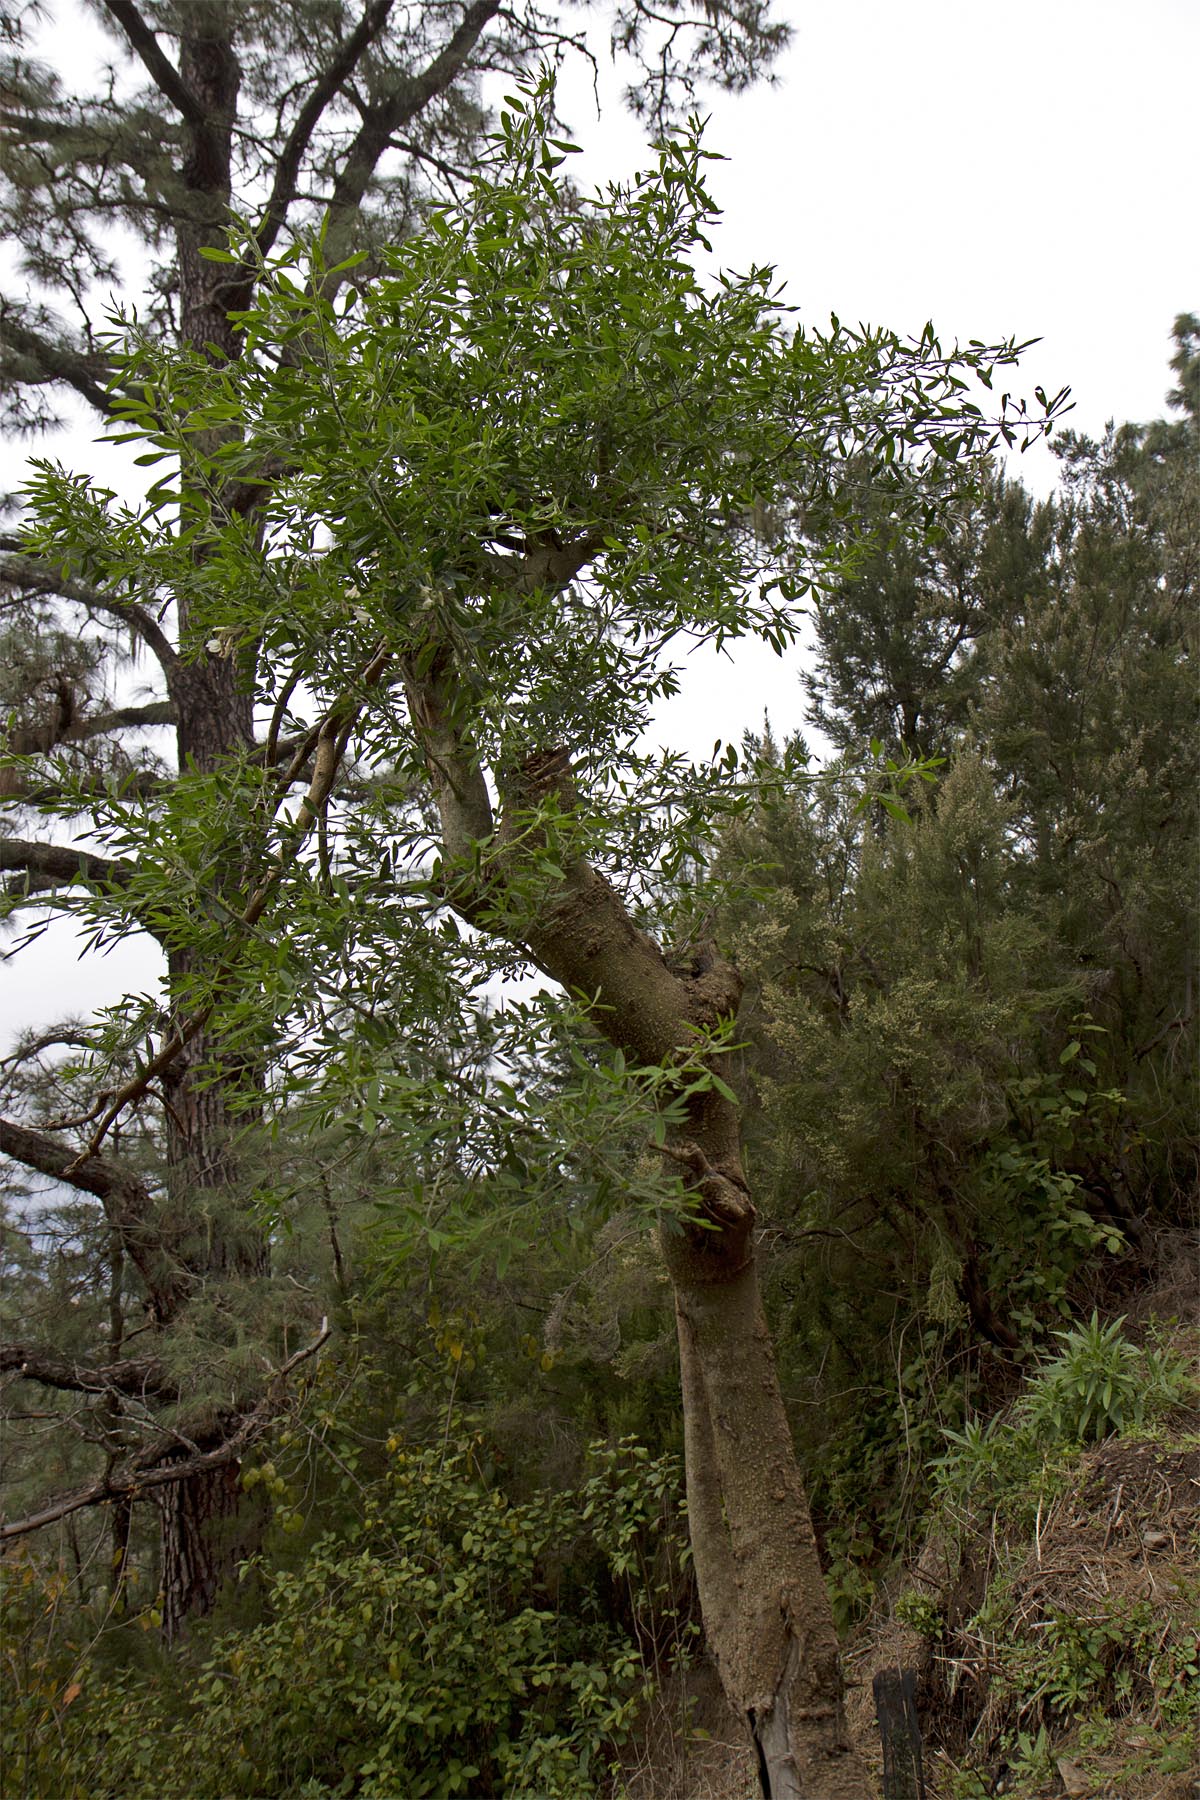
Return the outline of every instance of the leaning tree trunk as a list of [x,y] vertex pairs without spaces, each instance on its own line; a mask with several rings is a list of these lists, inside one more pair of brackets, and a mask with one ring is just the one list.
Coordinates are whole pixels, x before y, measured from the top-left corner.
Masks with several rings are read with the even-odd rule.
[[[716,1085],[691,1095],[686,1123],[667,1151],[688,1172],[697,1221],[664,1233],[664,1254],[675,1293],[681,1356],[690,1531],[706,1635],[726,1694],[755,1744],[763,1800],[870,1800],[872,1785],[847,1733],[838,1643],[760,1297],[755,1252],[756,1216],[743,1174],[737,1106]],[[737,1015],[742,979],[711,945],[701,946],[685,969],[667,961],[658,945],[635,924],[616,888],[583,857],[569,858],[563,881],[531,918],[520,880],[542,837],[538,818],[547,799],[560,820],[577,804],[569,757],[563,749],[538,752],[498,782],[504,806],[497,830],[484,771],[456,717],[459,699],[452,656],[445,650],[405,669],[410,714],[423,747],[441,820],[448,898],[472,924],[490,933],[511,933],[543,972],[572,993],[589,995],[595,1026],[634,1063],[651,1067],[693,1057],[704,1034]]]
[[[698,1223],[663,1231],[663,1250],[675,1297],[681,1368],[689,1526],[705,1631],[726,1696],[745,1724],[755,1749],[763,1800],[868,1800],[872,1786],[848,1735],[837,1638],[761,1300],[755,1242],[757,1217],[744,1180],[737,1108],[715,1088],[692,1099],[686,1130],[668,1151],[686,1169],[699,1209]],[[568,876],[573,891],[555,912],[567,931],[536,934],[542,966],[560,967],[570,989],[598,995],[597,1024],[627,1052],[658,1063],[687,1048],[697,1032],[735,1013],[741,983],[734,970],[707,948],[685,973],[669,968],[656,946],[633,927],[611,887],[583,864]],[[589,926],[573,903],[588,900]]]
[[[689,1138],[672,1152],[687,1165],[704,1212],[705,1228],[663,1232],[663,1252],[674,1290],[681,1373],[689,1526],[706,1635],[727,1699],[744,1721],[754,1746],[763,1800],[864,1800],[871,1788],[848,1733],[838,1643],[761,1298],[755,1238],[756,1217],[742,1169],[739,1122],[733,1106],[715,1090],[693,1102]],[[710,989],[724,977],[734,1002],[741,989],[732,971],[709,952],[700,979]]]

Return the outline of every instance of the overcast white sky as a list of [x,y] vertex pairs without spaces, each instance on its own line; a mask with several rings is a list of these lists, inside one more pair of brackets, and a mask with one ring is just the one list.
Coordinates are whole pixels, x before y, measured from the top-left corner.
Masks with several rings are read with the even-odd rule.
[[[773,89],[707,99],[709,145],[731,159],[713,167],[712,186],[726,214],[714,251],[725,266],[774,263],[802,320],[824,324],[829,314],[916,331],[931,317],[945,339],[1039,337],[1015,389],[1073,387],[1076,428],[1097,433],[1107,420],[1158,416],[1169,381],[1170,327],[1177,312],[1200,309],[1200,233],[1197,229],[1200,114],[1194,91],[1200,62],[1200,7],[1195,0],[1008,0],[1003,8],[955,0],[784,0],[795,34]],[[732,663],[699,658],[688,691],[662,718],[664,735],[700,752],[760,721],[766,705],[781,730],[798,726],[801,712],[796,662],[751,648]],[[132,945],[95,969],[77,964],[65,934],[55,930],[42,950],[5,967],[9,1020],[44,1014],[48,991],[80,1011],[121,991],[126,968],[137,964]],[[627,174],[646,160],[644,135],[612,102],[618,85],[610,82],[603,119],[596,122],[589,78],[569,78],[563,105],[586,152],[575,168],[583,185]],[[1025,458],[1025,478],[1041,492],[1053,481],[1053,463],[1043,451]],[[96,451],[79,435],[57,453],[83,467],[96,466]],[[22,451],[12,447],[0,467],[0,487],[13,487]],[[73,6],[53,9],[85,56]]]

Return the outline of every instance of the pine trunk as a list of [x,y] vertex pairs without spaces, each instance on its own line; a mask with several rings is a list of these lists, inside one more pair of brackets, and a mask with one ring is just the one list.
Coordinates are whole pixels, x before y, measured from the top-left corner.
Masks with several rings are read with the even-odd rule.
[[[261,1230],[236,1216],[239,1175],[235,1140],[248,1124],[244,1103],[246,1085],[257,1085],[255,1070],[220,1056],[220,1044],[205,1033],[194,1039],[167,1074],[164,1088],[167,1141],[168,1235],[179,1271],[181,1300],[212,1282],[260,1277],[268,1271],[269,1249]],[[240,342],[228,314],[248,302],[244,287],[231,284],[231,268],[204,258],[204,249],[223,247],[230,215],[232,134],[240,84],[240,66],[219,10],[196,9],[193,31],[180,37],[180,76],[204,108],[203,121],[189,127],[189,146],[182,172],[189,199],[177,226],[181,338],[218,361],[236,358]],[[186,1631],[189,1621],[208,1614],[239,1559],[253,1549],[256,1532],[241,1502],[238,1465],[187,1477],[161,1490],[160,1572],[164,1636],[171,1642]],[[254,742],[251,684],[236,660],[193,647],[187,597],[181,594],[176,614],[182,656],[171,675],[179,770],[212,773]],[[185,992],[195,969],[186,952],[169,957],[168,979],[173,998]],[[236,895],[244,873],[238,866],[216,871]]]
[[[260,1227],[239,1214],[240,1169],[236,1142],[251,1121],[245,1107],[247,1090],[258,1086],[258,1072],[241,1058],[232,1061],[208,1033],[200,1033],[165,1074],[168,1218],[163,1222],[177,1272],[178,1305],[211,1283],[259,1279],[269,1271],[269,1245]],[[249,1514],[239,1520],[239,1472],[235,1466],[190,1476],[163,1489],[160,1496],[160,1575],[164,1637],[172,1642],[184,1633],[190,1620],[207,1615],[240,1559],[257,1546]],[[206,656],[203,662],[185,666],[175,692],[180,767],[211,771],[251,740],[252,721],[249,696],[239,690],[233,664]],[[186,952],[169,958],[168,978],[173,996],[185,992],[194,968]],[[220,872],[235,889],[243,872],[233,867]]]
[[238,1564],[256,1545],[241,1490],[239,1465],[232,1464],[189,1477],[160,1489],[161,1608],[163,1637],[170,1644],[185,1635],[190,1623],[210,1612],[225,1582],[231,1578]]

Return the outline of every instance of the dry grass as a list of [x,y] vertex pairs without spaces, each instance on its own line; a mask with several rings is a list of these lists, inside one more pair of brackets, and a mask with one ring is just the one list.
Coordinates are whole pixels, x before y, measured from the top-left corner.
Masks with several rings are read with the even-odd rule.
[[[934,1537],[910,1575],[909,1588],[938,1595],[950,1622],[937,1645],[894,1617],[871,1620],[846,1648],[849,1723],[857,1746],[878,1779],[882,1762],[870,1682],[877,1671],[890,1665],[918,1669],[930,1800],[994,1794],[1027,1800],[1200,1800],[1200,1758],[1186,1756],[1190,1734],[1154,1661],[1168,1658],[1195,1622],[1200,1584],[1195,1537],[1200,1510],[1200,1447],[1175,1441],[1113,1439],[1081,1457],[1077,1480],[1049,1506],[1026,1541],[1003,1543],[989,1529],[972,1545]],[[754,1760],[708,1666],[703,1665],[672,1681],[654,1703],[625,1759],[612,1800],[757,1800]],[[1059,1620],[1112,1633],[1101,1648],[1108,1675],[1095,1694],[1094,1718],[1082,1728],[1055,1709],[1050,1646]],[[1044,1726],[1053,1775],[1023,1771],[1010,1748],[1018,1732],[1033,1740]],[[1137,1622],[1123,1643],[1122,1621]],[[978,1606],[990,1584],[989,1606]]]
[[[1179,1676],[1167,1674],[1195,1621],[1199,1582],[1195,1538],[1200,1498],[1200,1449],[1154,1441],[1115,1440],[1100,1445],[1081,1460],[1078,1483],[1039,1517],[1031,1542],[1000,1565],[1001,1599],[953,1635],[935,1659],[940,1686],[951,1705],[960,1689],[981,1697],[982,1704],[963,1750],[975,1764],[991,1764],[1015,1732],[1045,1732],[1070,1763],[1080,1793],[1102,1792],[1115,1771],[1124,1770],[1121,1797],[1191,1795],[1187,1780],[1200,1775],[1200,1765],[1172,1781],[1150,1767],[1136,1780],[1124,1747],[1167,1749],[1187,1736],[1178,1716]],[[1094,1664],[1105,1670],[1094,1686],[1090,1710],[1102,1709],[1109,1721],[1106,1735],[1094,1729],[1095,1755],[1082,1748],[1079,1728],[1066,1723],[1073,1647],[1090,1640]]]
[[635,1742],[628,1746],[612,1800],[757,1800],[759,1790],[754,1759],[740,1725],[725,1700],[712,1666],[702,1662],[684,1675],[672,1678],[651,1704]]

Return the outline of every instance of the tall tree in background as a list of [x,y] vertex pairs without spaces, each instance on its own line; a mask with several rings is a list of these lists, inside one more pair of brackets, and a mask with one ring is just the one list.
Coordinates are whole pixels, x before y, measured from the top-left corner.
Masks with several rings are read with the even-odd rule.
[[[250,0],[100,0],[88,9],[110,37],[112,58],[92,93],[79,95],[30,51],[41,9],[5,7],[0,220],[29,277],[29,290],[0,299],[0,379],[8,423],[23,430],[50,423],[64,394],[104,421],[119,416],[124,395],[106,344],[108,298],[115,284],[144,326],[218,368],[247,354],[241,315],[254,305],[260,262],[302,230],[321,231],[328,265],[411,232],[429,199],[460,187],[488,128],[480,87],[486,75],[514,75],[534,58],[583,51],[583,37],[550,8],[488,0],[406,7],[389,0],[290,0],[263,6]],[[6,777],[11,811],[0,848],[12,898],[51,904],[68,889],[123,880],[112,860],[83,849],[115,785],[165,793],[173,769],[214,776],[231,758],[287,759],[295,746],[256,740],[253,647],[232,656],[198,638],[187,590],[160,592],[149,609],[129,591],[102,591],[10,537],[0,567],[8,604],[1,710],[16,722],[8,750],[43,760]],[[227,1280],[252,1283],[266,1271],[267,1241],[236,1202],[241,1179],[233,1141],[261,1072],[255,1044],[233,1058],[198,1030],[146,1097],[166,1156],[161,1182],[144,1127],[135,1155],[85,1154],[19,1116],[0,1123],[0,1149],[17,1164],[101,1199],[115,1259],[136,1269],[154,1328],[168,1325],[198,1292]],[[612,46],[629,61],[634,105],[664,125],[699,80],[739,88],[764,74],[788,34],[756,0],[717,1],[696,24],[677,0],[654,11],[635,0],[611,13]],[[162,1488],[164,1616],[169,1636],[211,1605],[237,1541],[221,1546],[220,1522],[237,1507],[229,1462]],[[19,806],[76,774],[87,776],[73,830],[84,833],[79,851],[29,833]],[[211,506],[254,531],[263,470],[248,481],[208,471],[220,488],[180,498],[182,513]],[[169,1012],[178,1013],[200,972],[193,947],[165,941],[145,912],[141,921],[167,951]],[[117,663],[130,648],[156,665],[147,703],[117,704]],[[244,257],[232,264],[205,257],[224,246],[233,219],[249,220]],[[173,756],[137,749],[144,727],[173,726]],[[213,853],[214,900],[241,870]],[[122,1347],[116,1323],[100,1360],[110,1368]],[[206,426],[214,448],[236,425]],[[53,26],[67,36],[72,13],[60,8]],[[85,1389],[96,1385],[83,1367],[71,1378]],[[111,1379],[111,1404],[122,1406],[121,1381]]]
[[854,754],[875,738],[892,754],[943,755],[968,721],[977,686],[976,658],[987,636],[1007,620],[1013,597],[1046,588],[1051,511],[997,471],[990,476],[967,513],[942,521],[924,541],[914,541],[888,516],[885,501],[867,505],[864,522],[874,537],[861,565],[837,591],[820,595],[813,607],[817,660],[803,678],[810,700],[810,719],[840,751]]
[[[1067,433],[1057,450],[1064,468],[1047,586],[1014,595],[1012,615],[989,646],[975,723],[1020,832],[1022,888],[1029,908],[1058,911],[1064,943],[1087,982],[1090,1007],[1106,1032],[1098,1053],[1130,1098],[1125,1146],[1093,1177],[1126,1227],[1194,1188],[1197,1173],[1184,1122],[1192,1105],[1185,1081],[1196,1024],[1194,848],[1198,821],[1195,753],[1197,624],[1200,589],[1200,424],[1196,409],[1197,320],[1184,314],[1175,323],[1177,386],[1168,397],[1177,419],[1111,428],[1099,442]],[[1146,1118],[1170,1121],[1177,1149],[1173,1169],[1147,1164],[1140,1141]]]

